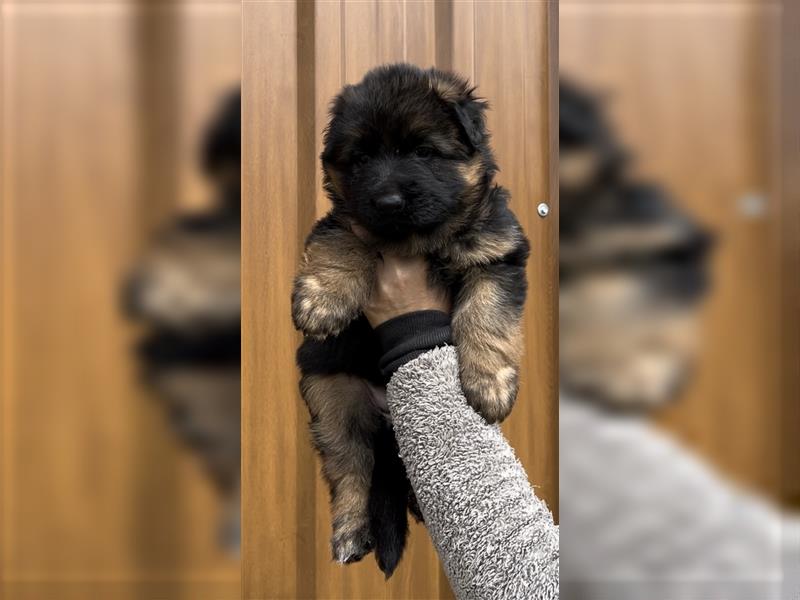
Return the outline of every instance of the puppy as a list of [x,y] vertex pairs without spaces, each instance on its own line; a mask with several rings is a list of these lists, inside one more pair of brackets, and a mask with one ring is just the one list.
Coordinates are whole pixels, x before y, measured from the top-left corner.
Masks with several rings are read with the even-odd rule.
[[687,380],[696,353],[698,304],[710,285],[706,259],[714,237],[682,211],[661,187],[633,179],[628,172],[630,156],[606,121],[600,100],[564,79],[560,84],[560,377],[562,387],[614,409],[639,410],[657,406],[674,397]]
[[[294,285],[292,305],[294,325],[306,335],[298,353],[301,392],[310,412],[312,437],[322,460],[322,472],[330,488],[333,526],[332,557],[343,563],[357,561],[374,548],[380,569],[390,577],[401,557],[407,533],[406,507],[414,504],[390,424],[372,399],[386,383],[377,365],[380,354],[376,339],[361,311],[373,288],[375,257],[383,251],[427,257],[433,279],[450,289],[453,298],[452,337],[458,353],[462,388],[469,404],[491,424],[508,416],[517,395],[519,361],[522,348],[521,320],[527,285],[525,270],[530,245],[508,205],[509,193],[493,182],[497,169],[485,124],[486,102],[478,98],[467,81],[452,73],[400,64],[373,69],[359,84],[346,86],[332,103],[322,156],[325,189],[334,207],[310,233]],[[365,243],[351,232],[353,222],[368,232],[371,240]]]
[[147,332],[138,345],[137,358],[147,384],[163,405],[177,436],[194,451],[224,501],[221,541],[231,552],[238,552],[240,533],[239,497],[240,475],[240,265],[240,94],[237,89],[225,99],[206,130],[201,149],[200,166],[215,189],[214,207],[204,213],[178,217],[162,230],[150,244],[128,278],[124,290],[124,302],[129,316],[146,326]]

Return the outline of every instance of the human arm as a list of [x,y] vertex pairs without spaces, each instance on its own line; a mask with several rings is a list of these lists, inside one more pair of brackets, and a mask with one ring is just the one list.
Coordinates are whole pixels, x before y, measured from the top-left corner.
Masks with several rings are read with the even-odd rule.
[[427,527],[457,598],[489,598],[552,599],[558,597],[559,549],[558,530],[545,503],[534,494],[524,470],[497,426],[489,425],[469,406],[460,388],[457,356],[454,347],[443,347],[432,350],[401,366],[393,376],[387,389],[387,401],[401,455]]
[[458,358],[454,347],[446,346],[449,302],[428,282],[424,260],[384,258],[378,266],[377,284],[364,311],[381,340],[384,354],[380,365],[391,379],[387,389],[387,401],[401,455],[427,527],[457,598],[501,598],[550,599],[558,597],[558,528],[544,502],[535,496],[523,468],[497,426],[490,425],[468,405],[460,385]]

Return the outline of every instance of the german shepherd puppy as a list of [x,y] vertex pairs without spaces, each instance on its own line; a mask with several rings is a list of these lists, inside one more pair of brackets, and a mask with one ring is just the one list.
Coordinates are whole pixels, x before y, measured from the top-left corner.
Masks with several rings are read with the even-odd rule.
[[241,122],[240,94],[238,89],[226,97],[205,130],[201,147],[200,166],[214,189],[213,207],[201,213],[177,217],[152,240],[126,281],[123,300],[129,316],[146,326],[146,333],[138,344],[137,358],[147,384],[163,405],[175,432],[195,453],[224,501],[221,542],[233,552],[238,552],[240,533],[239,499],[240,495],[240,169],[241,158],[240,141]]
[[562,78],[560,86],[560,380],[562,388],[615,410],[642,410],[658,406],[671,399],[686,384],[697,351],[698,307],[709,286],[708,257],[714,236],[682,211],[662,187],[634,179],[629,172],[630,155],[606,120],[601,99]]
[[[400,64],[375,68],[357,85],[347,85],[333,101],[321,156],[325,188],[334,208],[315,225],[307,240],[292,296],[293,321],[305,335],[297,356],[302,378],[299,386],[310,413],[312,438],[321,456],[323,475],[330,487],[333,525],[332,548],[334,559],[346,564],[360,559],[374,547],[380,569],[390,577],[402,555],[407,533],[406,509],[412,497],[389,421],[373,400],[375,391],[387,384],[377,367],[381,349],[361,310],[370,295],[375,278],[374,263],[380,251],[427,257],[433,279],[449,288],[453,297],[452,338],[458,353],[462,388],[469,404],[491,424],[508,416],[517,395],[519,362],[522,349],[521,320],[527,285],[525,269],[530,244],[509,207],[509,193],[493,182],[497,170],[485,124],[486,102],[477,97],[467,81],[452,73]],[[365,243],[351,232],[353,222],[369,232],[372,241]]]

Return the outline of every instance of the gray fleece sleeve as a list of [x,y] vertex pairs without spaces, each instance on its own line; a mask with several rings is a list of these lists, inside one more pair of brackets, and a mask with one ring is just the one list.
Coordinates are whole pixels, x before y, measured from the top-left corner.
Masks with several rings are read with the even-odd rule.
[[455,348],[448,346],[429,351],[399,368],[387,387],[387,400],[402,457],[427,527],[455,594],[460,599],[533,599],[550,600],[559,597],[559,545],[558,528],[544,502],[535,496],[523,468],[497,426],[490,426],[468,406],[461,390]]

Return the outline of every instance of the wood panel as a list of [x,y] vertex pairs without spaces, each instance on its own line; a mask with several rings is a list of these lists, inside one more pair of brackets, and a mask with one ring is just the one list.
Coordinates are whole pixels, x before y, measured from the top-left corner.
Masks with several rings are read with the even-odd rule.
[[297,150],[298,124],[297,105],[296,6],[290,2],[269,3],[243,3],[242,149],[243,157],[242,252],[242,513],[243,520],[242,567],[243,598],[296,598],[313,596],[315,570],[307,568],[302,574],[299,567],[313,560],[313,519],[300,517],[313,513],[314,461],[303,428],[305,424],[304,408],[298,398],[293,353],[299,339],[286,323],[290,315],[291,273],[298,261],[300,242],[299,208],[304,200],[297,197]]
[[[663,424],[693,447],[742,480],[769,492],[777,492],[780,460],[780,333],[778,290],[778,233],[783,216],[774,170],[778,159],[775,143],[776,72],[780,11],[778,2],[619,3],[615,2],[580,3],[567,0],[561,4],[561,72],[608,95],[606,106],[622,140],[636,153],[636,174],[665,186],[691,215],[714,230],[720,238],[712,260],[713,289],[703,310],[702,336],[703,348],[695,377],[689,389],[663,417]],[[764,213],[749,214],[743,207],[748,198],[764,199]]]
[[[408,550],[396,574],[386,583],[371,558],[346,568],[330,561],[328,495],[311,452],[304,407],[298,393],[293,353],[299,340],[288,317],[291,282],[304,238],[314,221],[330,208],[321,188],[319,157],[328,104],[344,84],[357,82],[371,68],[384,62],[409,61],[424,67],[436,65],[456,69],[473,79],[495,107],[490,118],[505,183],[511,187],[515,208],[533,242],[534,253],[530,268],[531,298],[526,315],[527,352],[521,397],[506,430],[539,493],[553,506],[557,506],[556,402],[557,202],[553,162],[555,137],[555,4],[540,2],[445,2],[392,0],[380,2],[244,2],[243,117],[244,121],[243,292],[243,514],[244,518],[243,585],[244,598],[431,598],[452,596],[423,526],[413,525]],[[554,210],[548,220],[536,216],[536,203],[549,200]],[[510,64],[504,71],[494,71],[493,60]],[[515,35],[509,38],[504,29],[514,24]]]
[[[180,181],[196,170],[193,157],[174,144],[158,146],[156,134],[174,135],[194,127],[205,107],[197,101],[218,85],[236,83],[239,68],[238,7],[235,3],[205,19],[192,6],[145,8],[134,2],[7,2],[2,3],[2,197],[0,201],[0,253],[3,257],[0,296],[1,375],[0,420],[0,596],[11,598],[232,598],[238,595],[238,564],[216,547],[217,501],[197,462],[176,441],[160,409],[138,384],[130,350],[139,333],[122,317],[119,304],[119,285],[152,228],[180,202],[186,187]],[[182,18],[190,13],[194,20],[187,32],[224,20],[228,45],[219,40],[211,79],[193,78],[190,95],[183,87],[179,67],[200,59],[182,36]],[[145,39],[156,43],[161,73],[154,74],[153,48],[146,54],[139,45]]]

